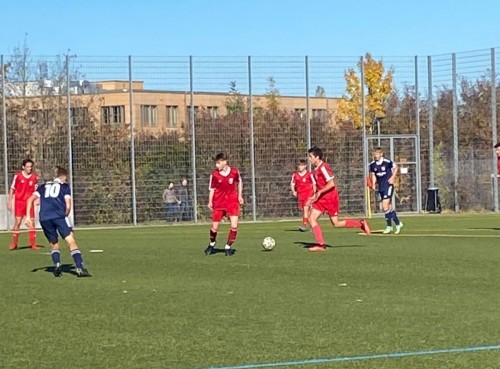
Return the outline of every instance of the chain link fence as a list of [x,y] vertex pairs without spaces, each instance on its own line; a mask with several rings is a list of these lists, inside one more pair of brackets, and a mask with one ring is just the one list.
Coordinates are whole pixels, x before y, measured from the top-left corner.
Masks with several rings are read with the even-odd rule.
[[[426,210],[427,188],[439,188],[442,208],[454,211],[481,210],[498,211],[496,159],[493,146],[497,141],[497,49],[424,57],[373,57],[382,61],[386,72],[393,72],[393,88],[385,103],[385,115],[374,119],[364,101],[356,108],[363,113],[362,127],[340,117],[339,105],[346,93],[345,71],[352,69],[361,76],[364,57],[169,57],[1,56],[2,149],[0,153],[0,166],[4,179],[0,184],[0,192],[7,194],[13,176],[24,158],[32,158],[41,177],[47,179],[54,165],[68,166],[74,195],[76,225],[131,224],[161,223],[167,220],[162,195],[170,181],[180,190],[183,178],[188,180],[189,200],[174,218],[178,221],[202,222],[211,219],[207,204],[209,175],[213,167],[212,156],[221,151],[228,154],[230,166],[239,168],[243,178],[245,203],[241,216],[247,220],[300,217],[296,200],[290,193],[290,181],[298,159],[306,158],[308,147],[321,147],[335,172],[341,198],[342,214],[366,214],[368,210],[377,211],[376,199],[364,188],[372,147],[380,145],[403,169],[396,191],[396,206],[400,211],[421,212]],[[361,77],[362,94],[366,97],[371,93]]]

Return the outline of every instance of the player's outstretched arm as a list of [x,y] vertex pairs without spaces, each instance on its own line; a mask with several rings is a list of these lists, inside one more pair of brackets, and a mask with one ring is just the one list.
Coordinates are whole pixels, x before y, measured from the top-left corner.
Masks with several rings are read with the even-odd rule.
[[35,225],[32,224],[32,220],[30,216],[31,212],[31,208],[32,209],[34,205],[34,201],[38,198],[35,194],[33,194],[27,199],[26,212],[26,220],[25,224],[30,228],[31,228]]

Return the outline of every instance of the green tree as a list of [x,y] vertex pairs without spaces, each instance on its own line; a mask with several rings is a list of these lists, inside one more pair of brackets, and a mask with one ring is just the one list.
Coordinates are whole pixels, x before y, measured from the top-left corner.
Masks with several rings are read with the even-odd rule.
[[230,85],[230,89],[228,93],[229,96],[226,99],[225,104],[228,115],[237,115],[244,112],[246,108],[245,100],[237,88],[236,81],[231,81],[229,85]]
[[326,97],[326,93],[325,89],[321,86],[317,86],[316,89],[315,93],[315,97]]
[[272,77],[268,77],[267,82],[268,80],[268,87],[265,93],[266,100],[267,102],[266,107],[271,114],[275,116],[278,115],[280,109],[280,105],[279,100],[280,92],[276,86],[276,82],[274,78]]

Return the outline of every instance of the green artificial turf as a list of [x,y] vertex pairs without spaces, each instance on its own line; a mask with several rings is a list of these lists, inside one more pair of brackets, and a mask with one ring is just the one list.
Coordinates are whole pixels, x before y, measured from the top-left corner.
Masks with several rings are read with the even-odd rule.
[[[256,364],[275,363],[295,369],[330,368],[435,368],[444,369],[499,368],[500,350],[449,353],[330,362],[300,362],[308,360],[495,345],[500,345],[500,215],[475,214],[401,217],[405,225],[400,235],[361,235],[357,229],[335,229],[325,221],[322,225],[329,248],[325,253],[311,253],[304,247],[315,241],[312,233],[297,232],[298,222],[242,223],[239,227],[234,257],[226,257],[222,252],[206,257],[203,252],[208,240],[209,225],[89,230],[76,230],[77,239],[92,278],[75,278],[68,249],[64,246],[61,257],[66,270],[60,279],[52,276],[48,244],[40,232],[37,243],[44,246],[39,252],[24,248],[8,252],[10,233],[0,234],[0,367],[8,369],[49,368],[205,369],[212,367],[262,367]],[[265,253],[260,244],[265,235],[275,238],[277,245],[274,251]],[[218,245],[222,247],[227,237],[228,223],[221,225]],[[385,221],[381,218],[371,219],[372,230],[384,229]],[[27,244],[27,234],[21,234],[21,244]],[[103,253],[89,253],[98,248]]]

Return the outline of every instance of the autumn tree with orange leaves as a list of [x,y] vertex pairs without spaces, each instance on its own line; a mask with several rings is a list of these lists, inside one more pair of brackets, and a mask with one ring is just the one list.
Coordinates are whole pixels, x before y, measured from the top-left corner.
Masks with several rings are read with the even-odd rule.
[[[365,95],[366,126],[370,129],[375,118],[385,116],[385,109],[386,103],[393,89],[393,77],[394,71],[390,68],[386,73],[382,60],[374,60],[371,54],[367,53],[363,59],[364,83],[367,91]],[[346,84],[346,90],[339,107],[341,120],[351,120],[355,127],[361,128],[362,124],[362,113],[361,109],[362,103],[361,78],[356,71],[352,67],[345,72],[344,77]],[[359,71],[361,70],[361,59],[357,64]]]

